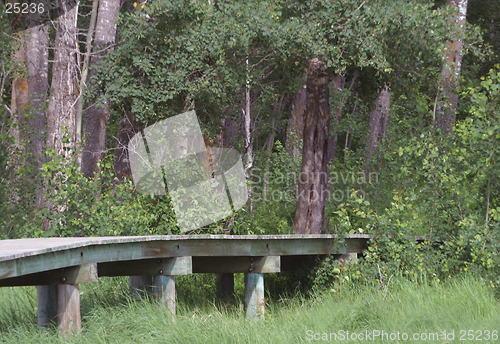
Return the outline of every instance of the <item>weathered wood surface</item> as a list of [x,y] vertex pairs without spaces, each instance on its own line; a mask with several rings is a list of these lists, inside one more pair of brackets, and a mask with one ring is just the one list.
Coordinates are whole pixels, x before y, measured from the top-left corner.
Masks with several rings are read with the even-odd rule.
[[154,276],[153,283],[153,293],[157,301],[162,305],[166,306],[174,317],[176,313],[176,299],[175,280],[175,276]]
[[[152,236],[106,237],[69,238],[49,238],[0,240],[0,280],[20,276],[75,266],[96,263],[100,264],[105,263],[181,257],[222,257],[291,256],[361,253],[366,246],[371,236],[362,234],[346,235],[339,240],[337,235],[327,234],[316,235],[188,235]],[[424,238],[415,238],[420,241]]]
[[[179,236],[142,236],[120,237],[60,238],[49,238],[6,240],[0,240],[0,279],[18,276],[84,264],[114,262],[146,259],[193,256],[263,256],[306,255],[340,253],[346,249],[337,244],[337,235],[275,235],[253,236],[211,235],[181,235]],[[356,236],[367,241],[369,237],[364,238]]]
[[[299,235],[294,234],[290,235],[194,235],[140,236],[105,237],[51,238],[34,238],[22,239],[0,240],[0,261],[9,260],[34,255],[89,246],[133,243],[156,242],[198,242],[208,240],[215,242],[238,241],[240,240],[256,242],[261,241],[300,240],[328,239],[337,240],[337,235],[332,234],[310,235]],[[372,236],[361,234],[354,234],[344,236],[349,239],[354,238],[368,239]]]
[[59,327],[59,331],[63,334],[70,334],[76,332],[78,332],[81,328],[80,297],[78,285],[58,285],[57,290],[57,326]]
[[91,264],[87,264],[52,270],[5,279],[0,279],[0,287],[11,286],[35,286],[48,285],[71,284],[80,284],[97,282],[98,279],[97,266],[96,262]]
[[56,323],[57,317],[57,285],[41,285],[37,287],[37,312],[38,324],[39,326],[48,328],[52,323]]
[[191,257],[178,257],[174,258],[166,258],[150,259],[126,261],[99,263],[98,266],[98,276],[145,276],[168,275],[186,275],[192,273],[192,261]]
[[193,257],[193,273],[275,273],[280,272],[280,256],[264,256],[260,257]]

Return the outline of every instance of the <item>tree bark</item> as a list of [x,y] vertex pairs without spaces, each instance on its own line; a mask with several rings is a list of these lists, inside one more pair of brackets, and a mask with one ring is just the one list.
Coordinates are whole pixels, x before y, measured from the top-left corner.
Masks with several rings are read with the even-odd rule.
[[25,114],[24,112],[28,104],[29,98],[28,77],[27,79],[25,74],[26,68],[27,39],[29,38],[26,32],[23,32],[17,35],[19,40],[19,47],[14,54],[13,59],[17,65],[17,70],[15,73],[15,77],[12,83],[11,110],[12,120],[13,127],[11,131],[14,138],[15,149],[23,149],[23,143],[22,145],[23,137],[22,130],[25,120]]
[[[76,115],[76,104],[78,96],[78,85],[77,70],[78,72],[77,55],[79,52],[77,38],[77,22],[78,4],[63,15],[59,17],[56,32],[54,52],[54,62],[52,72],[52,82],[51,86],[47,117],[47,146],[55,149],[56,155],[69,156],[68,148],[73,148],[75,143]],[[63,126],[67,131],[69,142],[63,142],[64,133]]]
[[[440,87],[441,96],[436,105],[435,118],[435,125],[444,131],[451,132],[456,120],[456,114],[458,102],[458,96],[459,78],[463,56],[463,50],[464,42],[456,37],[449,43],[448,48],[445,53],[444,60],[441,72]],[[464,30],[467,12],[468,0],[448,0],[448,5],[458,8],[459,12],[458,16],[454,21],[460,31]]]
[[20,178],[16,173],[22,165],[23,161],[23,154],[25,151],[25,124],[25,110],[28,104],[29,95],[28,82],[25,71],[26,71],[27,36],[26,31],[16,34],[19,44],[18,48],[14,52],[12,58],[15,64],[14,75],[14,79],[12,82],[11,103],[10,107],[11,123],[10,132],[14,139],[14,144],[9,147],[13,178],[7,182],[7,195],[9,204],[17,204],[21,199],[22,191],[19,187],[18,182]]
[[[80,81],[80,92],[79,97],[77,102],[76,123],[76,140],[78,145],[80,144],[81,138],[82,112],[83,114],[83,99],[84,89],[86,85],[89,70],[90,60],[92,48],[92,43],[97,15],[97,11],[99,2],[94,0],[93,2],[90,21],[86,39],[85,55],[83,63]],[[81,158],[79,162],[81,167]]]
[[251,89],[249,81],[249,62],[247,57],[246,61],[247,75],[246,81],[245,102],[245,109],[241,109],[244,115],[245,141],[246,159],[245,167],[244,167],[247,180],[249,183],[248,191],[249,205],[250,213],[253,207],[252,202],[252,196],[253,192],[252,188],[250,184],[250,175],[249,171],[253,166],[253,136],[251,130]]
[[299,191],[294,226],[295,233],[302,234],[318,234],[322,232],[323,226],[325,205],[329,197],[329,177],[327,172],[330,110],[329,105],[329,81],[326,64],[317,58],[309,60],[307,83],[306,113],[304,130],[301,172],[299,178]]
[[368,129],[368,135],[365,148],[364,165],[365,174],[374,169],[378,169],[378,164],[372,161],[377,149],[378,145],[385,136],[386,132],[388,116],[388,110],[390,106],[390,102],[391,94],[388,85],[385,85],[375,102],[375,107],[370,113]]
[[297,158],[301,152],[300,145],[303,135],[304,123],[306,107],[306,102],[307,88],[304,84],[300,89],[293,97],[291,102],[290,113],[290,117],[287,128],[285,149],[293,158]]
[[117,140],[114,155],[114,169],[115,173],[119,180],[132,177],[131,172],[128,150],[128,144],[130,140],[135,134],[139,132],[141,128],[140,125],[135,122],[135,116],[131,113],[127,112],[121,119],[119,123],[117,136]]
[[[329,138],[328,153],[328,164],[333,164],[334,160],[338,138],[337,132],[341,117],[342,113],[343,103],[344,105],[344,99],[340,99],[334,112],[333,123],[333,128],[331,128],[332,133],[331,134],[331,138]],[[341,75],[336,75],[333,79],[334,88],[335,92],[340,92],[344,89],[345,83],[345,77]],[[351,88],[356,77],[356,75],[351,83]]]
[[224,119],[223,120],[223,131],[220,136],[222,140],[218,140],[219,142],[219,146],[222,147],[227,148],[231,148],[235,146],[237,140],[239,128],[239,126],[232,118],[228,117]]
[[29,100],[31,115],[28,119],[28,124],[31,135],[31,152],[32,154],[31,161],[34,165],[35,173],[34,183],[37,190],[35,206],[41,206],[43,202],[42,196],[43,192],[42,183],[40,176],[40,168],[45,161],[44,148],[44,137],[46,126],[46,106],[48,87],[48,48],[49,34],[48,25],[33,26],[30,30],[30,39],[27,50],[28,68],[28,78]]
[[[84,176],[91,177],[98,172],[98,162],[102,159],[105,148],[106,128],[109,115],[109,107],[107,97],[98,91],[98,97],[105,100],[99,104],[96,98],[87,110],[85,116],[85,129],[84,127],[85,143],[84,150],[82,156],[82,163],[81,170]],[[107,46],[115,42],[117,17],[120,7],[120,0],[101,0],[98,13],[95,37],[95,50],[99,51],[103,49]],[[92,68],[90,72],[91,78],[97,71],[96,64],[102,60],[103,56],[99,53],[95,53],[92,58]]]

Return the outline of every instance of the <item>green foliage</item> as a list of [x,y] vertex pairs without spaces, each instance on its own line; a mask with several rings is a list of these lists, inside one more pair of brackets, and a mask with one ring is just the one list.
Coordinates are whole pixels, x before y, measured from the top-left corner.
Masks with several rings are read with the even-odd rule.
[[[332,210],[340,233],[367,233],[375,235],[361,261],[349,267],[353,274],[359,274],[361,280],[377,279],[380,275],[387,276],[400,274],[439,281],[461,272],[472,272],[488,281],[489,285],[498,291],[500,285],[499,232],[499,178],[500,166],[498,160],[499,153],[497,141],[500,136],[500,115],[499,108],[500,74],[498,70],[491,70],[488,77],[483,78],[480,87],[470,87],[464,94],[472,104],[469,110],[470,116],[457,123],[454,135],[432,131],[402,141],[390,149],[392,142],[386,142],[381,174],[391,174],[390,183],[381,185],[376,193],[392,195],[389,206],[378,210],[362,199],[342,203]],[[320,276],[327,276],[329,282],[339,277],[323,271]],[[426,240],[410,239],[415,235],[426,235]],[[321,278],[318,283],[324,285]],[[329,263],[329,268],[336,269]]]
[[[135,194],[134,187],[130,180],[119,182],[113,173],[112,157],[108,157],[100,162],[101,173],[92,180],[84,178],[79,171],[73,155],[68,158],[55,155],[53,151],[46,151],[47,155],[52,157],[51,161],[44,163],[41,169],[44,190],[51,190],[43,193],[44,203],[51,206],[36,206],[37,189],[32,189],[28,174],[18,172],[19,178],[13,178],[9,187],[16,188],[16,192],[20,195],[19,199],[11,199],[3,206],[1,219],[6,229],[5,233],[9,238],[52,236],[95,236],[163,234],[179,232],[168,197],[161,198]],[[30,171],[28,161],[25,166]]]
[[[250,178],[249,184],[252,191],[252,198],[243,209],[237,212],[232,230],[233,234],[292,234],[296,203],[296,181],[300,172],[300,159],[295,161],[285,149],[279,140],[275,142],[274,149],[270,157],[265,153],[258,156],[249,174]],[[267,193],[264,193],[264,184],[267,179],[268,185]],[[266,170],[266,161],[269,161],[269,170]],[[250,212],[250,202],[253,209]]]
[[[471,328],[482,333],[484,341],[486,330],[494,338],[498,337],[497,325],[500,320],[499,302],[484,284],[470,276],[460,276],[443,283],[428,283],[394,276],[387,288],[369,284],[340,293],[318,293],[308,299],[302,297],[271,300],[266,305],[266,319],[254,322],[245,320],[242,299],[234,306],[225,306],[214,300],[205,297],[207,288],[190,296],[197,301],[187,303],[181,294],[178,300],[176,322],[172,322],[169,311],[150,300],[134,300],[129,297],[125,278],[101,279],[96,283],[81,285],[82,321],[82,332],[68,338],[59,335],[56,329],[43,329],[36,324],[36,288],[0,288],[0,342],[7,343],[169,343],[293,343],[308,342],[308,333],[330,334],[345,331],[358,334],[378,330],[393,333],[437,333],[442,338],[443,332],[454,333],[457,342],[465,329]],[[195,276],[185,276],[181,290],[189,285],[201,287]],[[352,340],[361,343],[367,340]]]
[[[500,285],[499,235],[500,205],[499,182],[499,72],[494,70],[481,80],[475,80],[490,67],[498,52],[498,10],[495,1],[485,1],[471,12],[471,23],[463,39],[469,56],[464,61],[465,78],[459,119],[452,137],[432,129],[444,47],[459,32],[449,17],[452,13],[448,7],[425,0],[409,2],[400,0],[288,1],[279,0],[217,1],[216,6],[205,1],[155,0],[140,5],[120,16],[117,44],[101,63],[87,95],[92,102],[97,94],[107,94],[112,112],[108,133],[113,133],[124,112],[132,114],[138,122],[146,125],[195,107],[205,134],[220,135],[222,118],[232,118],[239,126],[247,85],[251,91],[255,161],[251,176],[252,198],[246,206],[229,219],[198,229],[195,233],[284,234],[293,233],[297,183],[301,160],[293,158],[284,148],[288,108],[276,112],[277,99],[289,99],[304,82],[304,72],[309,58],[320,57],[328,66],[330,75],[357,76],[342,92],[331,89],[331,117],[342,115],[337,130],[336,162],[331,167],[331,199],[326,209],[328,232],[375,235],[363,259],[352,265],[340,265],[329,256],[311,277],[306,269],[285,283],[292,283],[282,289],[308,288],[313,284],[339,294],[361,283],[394,275],[438,281],[461,271],[472,271],[489,280],[494,288]],[[0,81],[3,88],[0,93],[0,223],[4,238],[53,236],[179,234],[169,196],[137,195],[131,180],[119,181],[114,174],[112,156],[107,156],[100,164],[100,173],[92,180],[83,178],[77,168],[76,157],[81,152],[69,152],[66,159],[50,151],[45,152],[52,160],[44,164],[40,175],[33,166],[32,157],[19,147],[13,149],[13,120],[4,105],[10,102],[9,93],[13,76],[6,75],[15,69],[10,56],[16,45],[5,35],[0,38]],[[373,106],[373,98],[384,84],[391,84],[390,122],[386,139],[378,146],[376,180],[367,175],[363,158],[368,116]],[[262,146],[272,129],[277,139],[270,157]],[[245,147],[240,134],[233,146],[243,152]],[[413,235],[426,235],[429,240],[419,241],[409,239]],[[5,18],[1,13],[0,28],[7,28]],[[264,180],[270,181],[264,198]],[[107,146],[114,145],[109,134]],[[29,147],[29,142],[23,142],[20,147]],[[62,142],[70,143],[67,135]]]

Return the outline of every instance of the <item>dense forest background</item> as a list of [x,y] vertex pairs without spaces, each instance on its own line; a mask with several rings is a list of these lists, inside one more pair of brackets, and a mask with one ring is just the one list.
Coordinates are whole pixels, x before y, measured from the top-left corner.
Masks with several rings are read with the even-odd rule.
[[[498,144],[500,136],[500,6],[497,0],[402,1],[398,0],[288,1],[147,0],[139,3],[128,0],[83,1],[66,9],[58,19],[23,30],[14,30],[3,6],[0,16],[0,238],[68,236],[180,234],[169,197],[135,193],[126,148],[131,137],[157,121],[195,109],[209,152],[212,147],[231,147],[242,153],[250,197],[246,205],[230,217],[192,233],[233,234],[368,233],[377,235],[365,258],[389,269],[419,271],[436,277],[475,268],[495,286],[500,285],[499,229],[500,209]],[[430,239],[417,245],[409,235],[425,235]],[[210,158],[203,167],[210,172]]]

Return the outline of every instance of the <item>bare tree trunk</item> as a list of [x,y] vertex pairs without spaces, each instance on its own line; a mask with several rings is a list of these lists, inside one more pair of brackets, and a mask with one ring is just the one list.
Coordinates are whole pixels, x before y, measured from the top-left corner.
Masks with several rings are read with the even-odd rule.
[[[78,59],[77,24],[78,4],[58,18],[54,48],[54,62],[52,68],[52,80],[47,115],[47,147],[53,149],[56,155],[68,158],[71,156],[71,149],[75,148],[76,114],[76,104],[78,97]],[[56,211],[61,212],[65,209],[65,205],[60,204],[56,210],[50,202],[45,202],[45,206],[52,212]],[[49,192],[51,180],[45,180],[44,188]],[[51,225],[47,220],[43,223],[46,230]]]
[[[85,127],[84,131],[85,139],[85,147],[82,156],[82,173],[87,177],[92,177],[98,170],[97,164],[103,156],[105,148],[106,128],[109,115],[109,106],[107,98],[104,95],[104,103],[98,104],[97,100],[87,109],[85,117]],[[95,49],[98,51],[115,42],[117,17],[120,7],[120,0],[101,0],[98,13],[95,37]],[[92,56],[92,64],[95,66],[91,69],[90,76],[94,75],[97,72],[95,64],[101,61],[103,57],[99,53]]]
[[128,144],[130,140],[134,135],[140,131],[140,127],[135,121],[135,116],[131,113],[126,113],[121,119],[119,123],[117,136],[117,140],[114,155],[114,167],[115,173],[119,180],[132,177],[131,172],[128,150]]
[[[78,96],[78,83],[77,70],[78,72],[77,55],[79,52],[77,38],[77,22],[78,4],[58,18],[55,42],[54,53],[54,62],[52,72],[52,82],[49,101],[47,117],[47,146],[55,149],[56,155],[68,156],[68,148],[73,148],[75,143],[76,119],[76,104]],[[67,130],[69,142],[63,142],[63,138],[65,134],[63,127]]]
[[368,137],[366,142],[364,160],[364,166],[365,174],[374,169],[378,169],[378,164],[372,161],[378,145],[385,136],[386,132],[388,116],[388,111],[390,104],[391,93],[388,85],[385,85],[375,102],[375,108],[371,111],[369,120],[368,131]]
[[28,79],[29,99],[31,115],[28,119],[28,124],[31,134],[31,150],[32,156],[31,160],[34,165],[35,171],[35,177],[34,179],[36,190],[37,199],[34,206],[41,206],[43,202],[42,197],[43,192],[42,181],[40,177],[40,168],[45,161],[44,152],[44,137],[46,125],[46,106],[48,87],[48,50],[49,32],[47,25],[41,25],[30,28],[30,39],[27,52],[28,63]]
[[[456,114],[458,102],[458,90],[459,84],[458,79],[460,74],[463,55],[463,50],[464,42],[458,38],[454,38],[449,44],[442,67],[439,92],[443,93],[436,98],[435,119],[435,126],[450,133],[456,121]],[[449,0],[447,5],[457,7],[459,11],[458,17],[454,21],[460,31],[464,30],[467,12],[468,0]]]
[[19,150],[24,148],[22,143],[23,139],[22,128],[25,121],[25,114],[24,112],[28,104],[29,98],[28,77],[27,79],[24,72],[26,68],[27,39],[29,38],[25,31],[17,35],[19,40],[19,47],[15,52],[13,58],[17,65],[17,70],[12,85],[11,107],[10,109],[12,117],[12,127],[11,132],[14,138],[15,149]]
[[14,144],[8,147],[11,164],[11,171],[13,177],[8,180],[6,184],[6,193],[9,204],[13,205],[18,204],[23,193],[19,184],[20,178],[16,173],[22,165],[23,161],[23,155],[25,148],[23,128],[24,126],[25,116],[24,112],[28,103],[28,80],[25,75],[26,65],[26,45],[27,36],[24,31],[15,35],[18,40],[18,46],[12,55],[12,59],[15,65],[14,70],[14,78],[12,85],[10,110],[11,121],[10,134],[14,139]]
[[326,64],[317,58],[313,58],[309,62],[307,82],[306,117],[305,121],[301,171],[299,179],[299,193],[294,224],[294,232],[300,234],[317,234],[322,232],[324,219],[324,212],[326,203],[329,198],[329,179],[327,166],[328,160],[328,145],[330,112],[329,103],[329,81]]
[[[93,1],[91,16],[89,27],[87,34],[86,41],[85,56],[83,64],[82,69],[79,88],[80,92],[79,97],[77,102],[76,123],[76,140],[78,145],[80,144],[81,136],[82,115],[83,111],[83,95],[86,84],[89,69],[90,59],[92,48],[92,41],[94,33],[96,19],[97,15],[98,1]],[[80,161],[81,164],[81,158]]]
[[[246,177],[249,182],[250,176],[249,170],[253,167],[253,140],[251,130],[251,93],[249,81],[249,62],[247,57],[246,61],[247,75],[246,83],[245,102],[245,108],[246,109],[242,110],[244,114],[245,136],[246,161],[245,170]],[[248,194],[250,209],[250,213],[252,210],[252,195],[253,191],[251,185],[249,185],[248,190]]]

